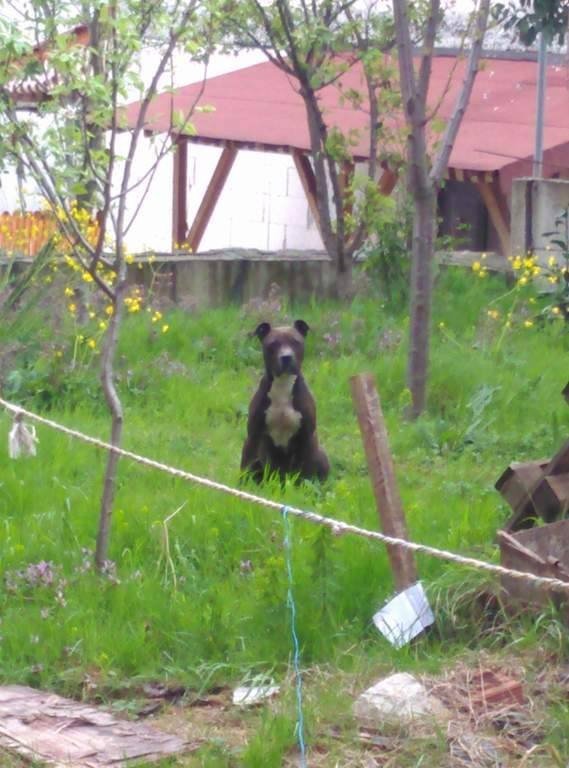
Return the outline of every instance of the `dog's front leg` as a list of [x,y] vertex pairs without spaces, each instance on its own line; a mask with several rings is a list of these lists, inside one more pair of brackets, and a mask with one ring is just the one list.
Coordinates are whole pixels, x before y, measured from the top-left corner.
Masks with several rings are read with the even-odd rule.
[[259,441],[252,436],[247,436],[243,446],[240,467],[242,472],[250,471],[255,463],[259,461],[258,458]]

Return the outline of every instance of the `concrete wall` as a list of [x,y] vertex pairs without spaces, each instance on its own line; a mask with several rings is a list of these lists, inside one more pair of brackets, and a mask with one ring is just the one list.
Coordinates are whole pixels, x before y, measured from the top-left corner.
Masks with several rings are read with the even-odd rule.
[[306,301],[314,297],[324,299],[333,297],[335,282],[334,267],[327,255],[319,251],[292,251],[270,253],[248,249],[225,249],[192,255],[183,256],[161,255],[150,263],[146,260],[139,260],[130,266],[130,277],[133,282],[147,287],[152,284],[155,292],[169,297],[186,308],[199,309],[224,305],[230,303],[243,304],[255,298],[266,298],[272,285],[276,283],[287,298],[293,301]]
[[530,251],[536,254],[540,263],[544,264],[557,251],[548,249],[549,237],[544,237],[544,233],[556,230],[555,221],[569,204],[569,181],[557,179],[540,179],[522,178],[513,181],[511,212],[511,239],[513,256],[522,255]]

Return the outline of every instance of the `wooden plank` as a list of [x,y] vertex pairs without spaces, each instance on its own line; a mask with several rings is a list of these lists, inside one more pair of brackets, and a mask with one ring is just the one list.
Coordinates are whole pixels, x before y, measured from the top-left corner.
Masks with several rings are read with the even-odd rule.
[[389,168],[385,168],[378,182],[378,187],[381,194],[387,196],[391,194],[397,183],[398,179],[398,174]]
[[482,199],[488,211],[491,220],[497,232],[500,243],[503,256],[507,258],[511,252],[510,229],[509,221],[506,217],[504,208],[500,204],[496,192],[496,186],[494,183],[480,182],[478,186]]
[[[563,581],[569,581],[568,570],[569,520],[565,520],[519,532],[511,536],[500,531],[497,536],[500,547],[501,564],[506,567],[528,572],[541,576],[557,578]],[[501,578],[505,593],[505,606],[518,610],[526,606],[542,606],[552,601],[562,609],[565,622],[569,619],[568,601],[566,593],[552,591],[534,583],[505,576]]]
[[234,145],[227,143],[224,147],[200,206],[197,212],[189,232],[187,239],[188,246],[193,253],[197,251],[230,172],[238,152]]
[[[387,535],[403,539],[408,539],[404,513],[395,476],[393,461],[389,446],[387,431],[378,394],[371,373],[352,377],[351,382],[352,396],[358,419],[382,530]],[[401,547],[387,545],[387,550],[393,572],[396,588],[401,591],[417,582],[417,572],[413,553]]]
[[545,470],[545,475],[557,475],[567,473],[569,473],[569,440],[567,440],[558,452],[557,452],[548,465]]
[[545,522],[552,522],[559,518],[564,516],[569,510],[569,473],[563,474],[553,474],[545,477],[534,493],[534,499],[536,506],[539,510],[540,515]]
[[10,751],[36,763],[41,763],[58,768],[65,766],[80,768],[115,768],[157,761],[178,753],[196,750],[200,745],[198,739],[192,742],[174,735],[167,734],[139,723],[119,719],[107,711],[49,693],[18,685],[0,686],[0,752]]
[[497,481],[495,487],[511,507],[513,514],[504,525],[503,529],[507,531],[514,531],[532,527],[539,514],[538,508],[534,500],[534,492],[544,475],[544,469],[549,464],[548,460],[520,463],[515,461],[505,470]]
[[188,184],[187,167],[188,145],[188,137],[184,136],[177,136],[174,143],[173,166],[173,196],[172,219],[172,251],[177,250],[186,239],[187,231],[187,200]]
[[316,185],[316,181],[310,160],[307,155],[294,148],[292,155],[310,210],[322,238],[322,232],[320,216],[317,200]]

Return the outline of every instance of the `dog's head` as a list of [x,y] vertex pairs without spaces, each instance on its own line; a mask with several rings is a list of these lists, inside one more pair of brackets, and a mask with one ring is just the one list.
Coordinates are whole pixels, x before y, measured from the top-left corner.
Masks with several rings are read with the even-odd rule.
[[310,327],[304,320],[296,320],[293,326],[271,328],[270,324],[266,322],[260,323],[255,330],[254,333],[262,343],[265,364],[268,375],[275,378],[283,374],[298,375],[302,364],[304,352],[304,340]]

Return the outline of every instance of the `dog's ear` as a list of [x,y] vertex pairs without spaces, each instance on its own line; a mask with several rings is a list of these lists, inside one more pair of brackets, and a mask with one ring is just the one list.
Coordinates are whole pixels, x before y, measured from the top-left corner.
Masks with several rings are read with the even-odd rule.
[[309,326],[304,320],[300,319],[294,322],[294,328],[305,338],[309,330]]
[[263,322],[258,325],[253,334],[255,336],[261,341],[268,335],[271,330],[271,325],[267,322]]

